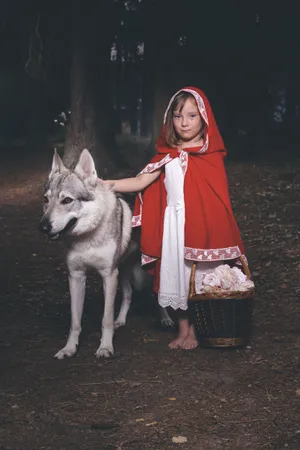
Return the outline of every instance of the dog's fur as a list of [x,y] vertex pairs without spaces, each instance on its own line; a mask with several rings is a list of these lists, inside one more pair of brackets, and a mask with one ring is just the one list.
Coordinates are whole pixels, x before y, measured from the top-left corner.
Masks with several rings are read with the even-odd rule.
[[103,279],[103,284],[105,300],[102,327],[102,339],[95,356],[108,357],[114,353],[113,344],[114,328],[125,324],[127,313],[130,305],[132,289],[130,284],[128,271],[124,270],[121,279],[123,295],[122,305],[117,319],[114,324],[114,306],[117,287],[120,261],[126,257],[130,258],[136,250],[134,243],[130,242],[131,232],[131,212],[127,203],[122,199],[117,197],[113,191],[98,179],[93,159],[87,150],[83,150],[78,163],[74,171],[68,170],[64,165],[59,155],[55,152],[48,182],[45,188],[44,207],[44,214],[40,224],[39,229],[53,239],[63,236],[68,249],[67,258],[67,263],[69,271],[69,286],[71,298],[71,326],[68,340],[64,348],[54,355],[59,359],[74,355],[77,349],[81,327],[81,320],[85,293],[86,273],[89,268],[95,269]]
[[[61,359],[75,354],[78,346],[84,301],[87,268],[95,269],[101,276],[103,280],[104,296],[104,313],[102,323],[102,337],[96,356],[108,357],[114,353],[113,344],[114,329],[125,324],[132,297],[132,284],[138,290],[149,283],[149,275],[141,268],[138,244],[131,239],[131,211],[127,203],[113,192],[109,186],[98,179],[93,159],[89,152],[85,148],[82,152],[74,171],[67,169],[58,154],[54,153],[52,168],[45,188],[44,203],[44,213],[39,226],[40,230],[54,240],[62,236],[68,249],[67,256],[67,263],[69,271],[69,287],[71,299],[71,327],[66,346],[56,353],[55,357]],[[116,321],[114,321],[114,308],[119,277],[122,293],[122,304]],[[161,307],[161,321],[164,326],[173,326],[173,322],[165,309]]]

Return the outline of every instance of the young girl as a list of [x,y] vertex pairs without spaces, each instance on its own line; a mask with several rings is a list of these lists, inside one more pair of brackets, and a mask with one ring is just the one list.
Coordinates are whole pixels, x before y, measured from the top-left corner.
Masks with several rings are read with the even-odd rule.
[[197,279],[201,279],[201,274],[221,264],[226,260],[234,260],[243,254],[243,246],[235,219],[232,211],[223,159],[226,154],[223,141],[218,129],[209,103],[203,92],[193,87],[186,87],[177,92],[171,99],[165,114],[162,132],[156,143],[157,153],[137,177],[117,180],[109,180],[105,182],[112,184],[115,191],[122,192],[138,192],[133,215],[133,227],[141,226],[141,242],[142,264],[154,271],[154,289],[158,294],[158,302],[163,307],[169,306],[178,311],[179,329],[179,336],[169,344],[170,348],[194,349],[198,345],[193,325],[190,325],[187,313],[189,281],[192,262],[197,261]]

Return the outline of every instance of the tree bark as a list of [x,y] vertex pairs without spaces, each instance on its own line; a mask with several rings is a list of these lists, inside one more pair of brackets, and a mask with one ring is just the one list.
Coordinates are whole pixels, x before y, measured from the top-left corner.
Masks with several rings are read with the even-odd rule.
[[90,10],[78,0],[73,5],[73,32],[71,74],[71,118],[65,143],[64,162],[69,167],[74,167],[82,150],[86,148],[90,150],[95,160],[99,176],[104,177],[111,173],[119,162],[117,156],[117,147],[115,137],[115,123],[111,97],[110,60],[111,34],[113,27],[111,26],[112,14],[109,1],[102,0],[100,4],[92,6]]
[[[146,10],[148,28],[146,29],[145,44],[145,71],[147,74],[148,85],[145,85],[144,96],[149,102],[147,106],[148,112],[151,116],[151,143],[147,153],[152,155],[155,151],[155,142],[161,131],[163,124],[163,117],[170,98],[179,87],[179,81],[181,77],[181,73],[178,67],[178,62],[176,58],[177,48],[177,40],[178,28],[175,20],[180,20],[178,15],[172,24],[166,33],[166,23],[170,22],[169,12],[180,3],[175,0],[165,0],[160,6],[160,13],[157,17],[157,7],[155,4],[150,10]],[[155,24],[155,30],[153,30],[153,24]]]

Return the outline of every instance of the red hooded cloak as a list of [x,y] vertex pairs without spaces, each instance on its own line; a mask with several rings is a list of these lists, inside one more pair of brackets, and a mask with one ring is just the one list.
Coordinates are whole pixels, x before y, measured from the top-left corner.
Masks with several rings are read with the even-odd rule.
[[[193,87],[185,87],[176,93],[171,99],[165,115],[165,120],[168,111],[175,97],[179,92],[184,91],[191,93],[195,98],[201,116],[205,123],[204,142],[203,147],[185,148],[180,152],[175,148],[168,147],[165,140],[165,125],[156,143],[157,153],[140,173],[149,173],[164,166],[174,158],[179,157],[184,173],[185,229],[185,259],[197,261],[221,261],[235,259],[244,253],[244,249],[237,224],[233,213],[229,194],[227,178],[223,161],[226,154],[223,140],[219,132],[209,101],[201,90]],[[135,204],[132,223],[134,227],[141,226],[141,240],[142,264],[146,264],[160,259],[163,239],[164,214],[166,206],[166,192],[164,184],[164,169],[159,178],[137,196]]]

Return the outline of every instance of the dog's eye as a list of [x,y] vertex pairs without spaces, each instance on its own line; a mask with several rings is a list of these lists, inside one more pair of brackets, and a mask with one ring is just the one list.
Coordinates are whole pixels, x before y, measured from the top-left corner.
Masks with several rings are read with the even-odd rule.
[[47,196],[46,197],[45,195],[43,199],[44,203],[49,203],[49,200]]
[[73,200],[73,199],[69,197],[64,198],[61,202],[63,204],[68,204],[74,201]]

